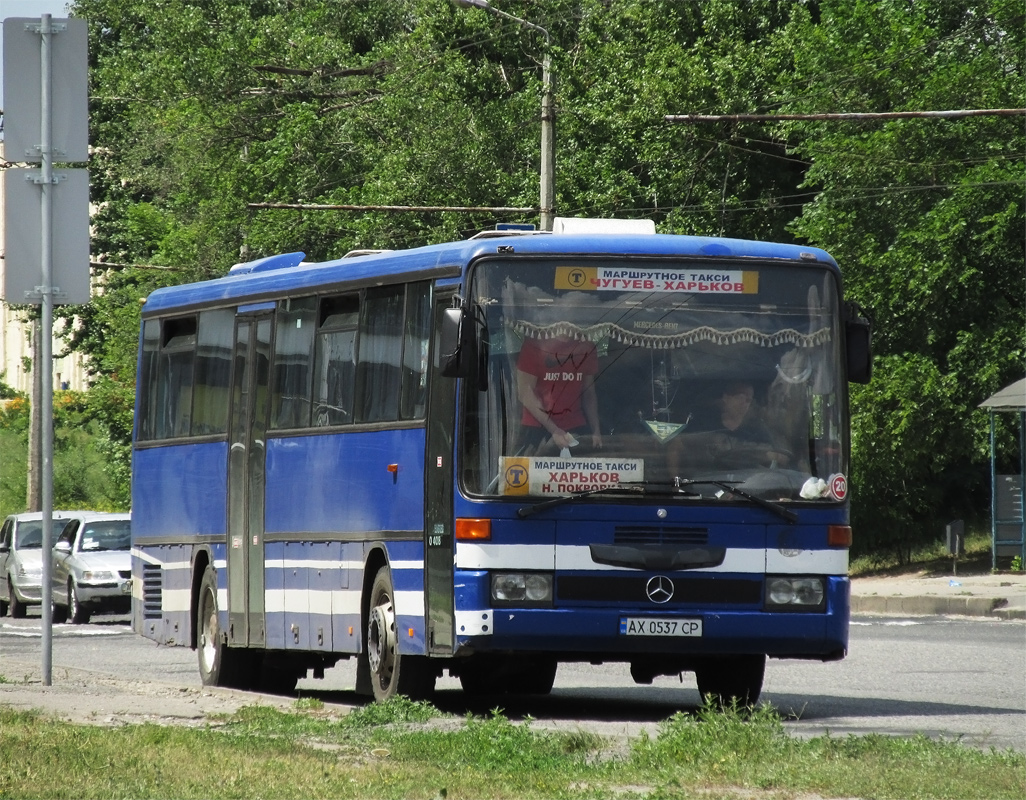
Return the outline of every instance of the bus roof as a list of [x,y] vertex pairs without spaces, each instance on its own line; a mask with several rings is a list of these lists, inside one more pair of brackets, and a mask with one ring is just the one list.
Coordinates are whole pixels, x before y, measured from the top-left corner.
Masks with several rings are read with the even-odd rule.
[[227,276],[207,281],[158,289],[148,296],[142,314],[148,316],[203,306],[254,303],[280,297],[315,293],[320,289],[337,284],[378,285],[403,278],[414,279],[458,278],[475,258],[502,252],[519,255],[604,256],[675,256],[696,258],[785,260],[819,264],[837,270],[832,256],[820,249],[806,246],[735,239],[661,234],[554,234],[525,232],[490,236],[405,250],[388,251],[322,262],[304,262],[302,253],[283,254],[236,266]]

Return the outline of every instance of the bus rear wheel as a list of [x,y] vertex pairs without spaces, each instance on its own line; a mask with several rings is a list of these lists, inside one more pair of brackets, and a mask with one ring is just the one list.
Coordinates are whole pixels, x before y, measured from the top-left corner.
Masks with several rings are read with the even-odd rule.
[[751,708],[757,703],[761,692],[765,670],[766,656],[762,654],[706,657],[695,669],[697,683],[704,702],[716,704],[719,708],[729,708],[735,705],[739,708]]
[[428,698],[434,689],[435,676],[427,658],[400,653],[394,603],[394,591],[389,569],[383,566],[376,574],[371,589],[367,626],[366,651],[374,699],[378,702],[386,701],[399,694],[418,700]]
[[219,624],[219,612],[217,596],[217,572],[211,565],[205,570],[201,583],[197,607],[197,648],[200,676],[204,685],[234,688],[249,688],[250,679],[245,668],[245,652],[229,647]]

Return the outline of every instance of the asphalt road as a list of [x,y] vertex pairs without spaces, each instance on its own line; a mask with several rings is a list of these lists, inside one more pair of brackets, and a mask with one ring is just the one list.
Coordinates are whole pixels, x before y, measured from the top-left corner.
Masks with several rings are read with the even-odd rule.
[[[975,618],[923,617],[905,619],[867,616],[853,619],[849,657],[837,663],[769,661],[762,698],[786,716],[785,727],[796,736],[881,733],[902,736],[921,733],[987,748],[1026,750],[1026,622]],[[104,721],[144,716],[148,702],[160,708],[149,717],[175,717],[174,702],[184,702],[195,708],[193,720],[201,720],[203,712],[222,711],[257,702],[279,702],[286,708],[292,699],[206,689],[199,682],[195,653],[187,648],[162,648],[132,633],[125,617],[97,617],[87,626],[54,626],[52,687],[40,686],[41,634],[39,617],[0,622],[0,705],[44,708],[71,718]],[[441,710],[460,715],[470,712],[486,714],[500,704],[512,719],[530,715],[539,727],[582,728],[615,738],[657,732],[659,722],[678,711],[694,712],[700,701],[693,677],[657,678],[651,687],[634,685],[625,664],[596,665],[560,665],[553,694],[544,698],[483,698],[470,704],[460,691],[458,681],[445,677],[438,682],[435,702]],[[301,680],[300,694],[342,707],[365,703],[352,692],[354,662],[342,662],[321,680]]]

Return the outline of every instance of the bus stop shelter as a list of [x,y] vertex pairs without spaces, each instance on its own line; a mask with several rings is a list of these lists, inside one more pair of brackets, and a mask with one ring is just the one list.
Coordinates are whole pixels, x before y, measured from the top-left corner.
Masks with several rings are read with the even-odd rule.
[[[1026,377],[1006,387],[981,403],[978,407],[987,409],[990,415],[992,550],[992,568],[996,568],[998,556],[1019,556],[1022,564],[1026,564],[1026,525],[1023,501],[1026,490]],[[1002,412],[1019,414],[1019,469],[1017,475],[998,475],[995,447],[995,415]]]

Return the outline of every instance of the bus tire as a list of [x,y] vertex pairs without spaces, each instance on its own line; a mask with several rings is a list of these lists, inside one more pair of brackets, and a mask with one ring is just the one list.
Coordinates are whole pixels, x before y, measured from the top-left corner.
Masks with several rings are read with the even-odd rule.
[[460,665],[458,674],[463,692],[468,696],[477,697],[492,695],[547,695],[551,693],[558,665],[554,658],[505,656],[498,657],[485,655],[473,658]]
[[300,677],[296,670],[287,667],[274,664],[266,655],[260,665],[258,687],[261,692],[270,694],[287,695],[294,694]]
[[547,695],[551,693],[557,671],[558,664],[555,659],[541,658],[537,659],[528,659],[519,665],[518,671],[510,677],[507,686],[507,690],[510,694],[523,695]]
[[704,702],[713,704],[722,709],[736,705],[737,708],[751,708],[757,703],[762,689],[766,660],[765,654],[710,657],[704,658],[701,664],[695,667],[696,681]]
[[471,697],[479,697],[491,694],[497,694],[501,692],[493,678],[492,671],[479,661],[472,661],[461,665],[458,675],[463,693]]
[[426,657],[401,654],[398,647],[398,636],[394,603],[394,591],[389,569],[382,566],[376,574],[371,589],[367,626],[366,650],[373,696],[376,702],[383,702],[400,694],[414,700],[426,699],[433,692],[435,676]]
[[200,675],[203,685],[233,688],[248,688],[245,664],[244,652],[229,647],[219,624],[219,611],[217,595],[217,573],[213,566],[207,566],[201,582],[197,608],[197,650]]

